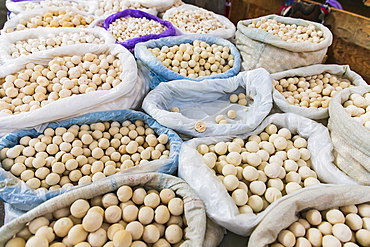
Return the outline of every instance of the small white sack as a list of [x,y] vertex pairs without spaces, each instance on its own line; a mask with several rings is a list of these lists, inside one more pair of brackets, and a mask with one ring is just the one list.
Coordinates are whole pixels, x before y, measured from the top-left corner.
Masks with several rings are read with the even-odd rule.
[[[279,80],[288,77],[305,77],[325,73],[329,73],[348,80],[353,84],[357,86],[363,86],[367,84],[360,75],[350,70],[350,67],[347,65],[332,65],[320,64],[318,65],[313,65],[309,66],[271,74],[271,78],[275,80]],[[284,112],[289,112],[309,118],[315,120],[327,118],[329,117],[328,108],[318,108],[320,109],[302,107],[291,105],[281,93],[273,87],[273,95],[274,103]]]
[[[9,60],[15,59],[11,55],[10,45],[14,44],[18,41],[25,41],[28,39],[35,39],[43,37],[48,38],[49,34],[59,35],[60,32],[69,33],[78,33],[83,32],[87,34],[91,34],[95,37],[100,39],[105,40],[105,44],[115,44],[115,38],[108,32],[102,28],[79,28],[63,27],[59,28],[47,27],[42,28],[30,29],[4,34],[6,35],[0,35],[0,43],[2,44],[0,48],[0,62],[3,63]],[[53,48],[54,52],[63,51],[66,46]],[[34,56],[39,56],[38,53],[34,53],[27,56],[31,60]],[[92,45],[88,43],[84,43],[82,44],[75,44],[81,46]],[[48,52],[52,49],[47,49]]]
[[[180,154],[179,161],[179,177],[185,180],[200,196],[206,206],[208,216],[218,224],[239,235],[246,236],[250,235],[254,228],[264,217],[271,210],[283,200],[312,188],[304,188],[281,198],[269,205],[265,210],[258,214],[239,214],[238,208],[221,181],[204,162],[202,155],[197,152],[197,146],[201,144],[214,144],[222,141],[225,142],[234,140],[235,136],[225,136],[223,137],[215,137],[197,138],[183,143]],[[315,170],[320,181],[326,183],[355,185],[358,184],[337,168],[333,163],[332,146],[328,130],[323,125],[306,118],[290,113],[283,114],[274,114],[265,119],[259,127],[253,131],[239,136],[244,139],[252,135],[259,134],[264,130],[266,126],[272,123],[278,126],[287,128],[293,133],[297,133],[304,138],[308,140],[308,149],[311,153],[312,170]],[[318,183],[317,187],[324,186]]]
[[[268,15],[268,16],[241,21],[237,24],[236,41],[236,45],[242,56],[242,68],[245,70],[251,70],[257,68],[264,68],[271,73],[274,73],[300,67],[321,63],[326,53],[328,48],[332,43],[332,34],[328,28],[321,24],[314,22],[298,19],[273,15]],[[315,26],[317,30],[322,30],[325,40],[317,44],[309,42],[297,43],[289,43],[272,34],[257,28],[248,28],[247,26],[253,22],[251,21],[260,21],[261,18],[272,19],[285,24],[293,24],[305,26],[311,24]]]
[[[239,73],[237,76],[225,79],[207,79],[199,82],[188,80],[179,80],[161,83],[145,97],[142,108],[157,121],[161,124],[178,132],[184,134],[197,137],[219,135],[233,135],[245,133],[251,131],[259,125],[268,114],[272,107],[272,85],[269,73],[263,69]],[[231,103],[229,99],[230,95],[235,94],[244,93],[247,97],[251,94],[253,101],[248,100],[249,105],[245,106],[235,103]],[[202,121],[206,123],[206,131],[202,133],[195,130],[195,126],[198,121]],[[229,124],[217,124],[215,120],[216,116],[221,114],[224,115]],[[238,116],[234,119],[230,119],[226,117],[228,110],[235,110]],[[179,107],[180,113],[169,111],[173,107]]]
[[[78,8],[76,8],[71,6],[67,6],[59,7],[54,6],[43,8],[40,5],[38,8],[30,9],[26,9],[26,5],[32,2],[41,2],[41,0],[33,1],[25,1],[15,2],[10,0],[6,0],[6,1],[5,5],[9,12],[11,12],[12,16],[13,17],[18,14],[22,12],[26,12],[43,9],[43,10],[47,9],[54,10],[67,10],[65,9],[73,10]],[[83,5],[85,9],[87,6],[87,11],[85,10],[78,10],[86,14],[94,14],[94,12],[98,6],[98,5],[97,1],[74,0],[62,0],[64,1]]]
[[[133,56],[127,49],[120,45],[115,44],[111,45],[66,46],[62,51],[44,51],[30,59],[28,57],[15,59],[10,61],[0,68],[0,78],[1,78],[25,68],[26,64],[30,62],[37,64],[47,65],[50,60],[57,56],[79,55],[82,56],[88,53],[117,55],[121,62],[122,72],[120,79],[123,80],[119,85],[109,90],[98,90],[84,94],[76,95],[58,100],[36,110],[15,115],[11,115],[4,113],[0,113],[0,128],[2,134],[7,133],[15,129],[22,129],[29,128],[44,123],[75,116],[91,112],[110,110],[128,109],[138,107],[142,99],[147,92],[149,87],[145,84],[145,80],[141,79],[138,80],[138,73],[135,60]],[[111,104],[105,106],[106,102]]]
[[[225,26],[225,28],[222,28],[212,31],[206,34],[217,36],[226,39],[230,39],[234,38],[235,33],[236,29],[235,25],[227,18],[221,15],[212,12],[205,9],[188,4],[185,4],[179,7],[173,8],[172,8],[166,11],[163,17],[163,19],[169,21],[169,18],[172,13],[176,11],[180,11],[184,9],[187,10],[197,10],[211,12],[213,16]],[[173,24],[177,31],[178,36],[179,35],[189,34],[193,34],[195,33],[188,32],[183,29],[179,29],[175,24]]]

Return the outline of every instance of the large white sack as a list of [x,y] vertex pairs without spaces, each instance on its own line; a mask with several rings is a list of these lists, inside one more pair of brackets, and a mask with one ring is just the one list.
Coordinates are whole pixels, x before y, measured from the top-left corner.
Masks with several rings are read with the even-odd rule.
[[[0,62],[3,63],[9,60],[15,59],[11,55],[10,45],[14,44],[18,41],[25,41],[28,39],[35,39],[43,37],[49,38],[48,37],[49,34],[59,35],[60,32],[67,33],[78,33],[83,32],[87,34],[91,34],[97,38],[104,40],[106,44],[115,44],[115,38],[109,32],[102,28],[78,28],[64,27],[58,28],[46,27],[41,28],[29,29],[6,34],[4,35],[0,35],[0,44],[2,44],[0,47]],[[56,52],[64,50],[66,46],[54,48]],[[31,60],[34,56],[39,56],[39,53],[34,53],[27,56]],[[87,43],[77,44],[75,45],[81,45],[91,45]],[[50,51],[51,49],[46,50]]]
[[271,210],[257,227],[249,239],[248,246],[259,247],[267,247],[276,240],[280,231],[290,226],[294,222],[298,220],[297,216],[299,212],[312,209],[322,210],[365,203],[370,201],[370,188],[367,186],[338,186],[328,185],[321,188],[313,188],[281,202],[272,210]]
[[[30,11],[43,9],[62,10],[68,9],[72,10],[77,8],[76,7],[70,6],[57,7],[55,6],[45,7],[37,6],[37,8],[31,9],[27,9],[25,6],[31,2],[38,2],[38,3],[42,2],[42,0],[32,1],[17,1],[17,2],[10,0],[6,0],[6,4],[5,2],[6,7],[13,17],[18,14],[25,11]],[[88,14],[93,14],[97,7],[98,6],[97,1],[81,0],[62,0],[62,1],[74,3],[83,5],[88,10],[79,10],[82,12]]]
[[[272,74],[271,73],[271,78],[275,80],[279,80],[288,77],[305,77],[319,74],[324,73],[329,73],[338,77],[348,79],[353,84],[357,86],[363,86],[367,84],[360,75],[350,70],[350,67],[347,65],[334,65],[318,64],[305,67],[298,68]],[[281,93],[273,87],[273,95],[274,103],[284,112],[289,112],[297,114],[315,120],[327,118],[329,117],[328,108],[312,108],[302,107],[291,105]]]
[[370,131],[348,114],[342,104],[349,99],[349,96],[354,93],[362,95],[366,93],[370,92],[370,86],[362,86],[360,87],[353,87],[343,90],[334,96],[329,105],[329,114],[330,116],[328,126],[330,131],[334,149],[334,155],[336,159],[336,163],[338,167],[351,177],[365,185],[370,185]]
[[[120,77],[122,81],[119,85],[109,90],[98,90],[84,94],[76,95],[58,100],[36,110],[15,115],[11,115],[4,113],[0,113],[0,133],[4,134],[10,132],[11,130],[29,128],[40,124],[83,114],[90,112],[109,110],[114,110],[134,108],[139,107],[142,99],[147,92],[149,87],[142,78],[138,80],[138,73],[135,60],[133,56],[127,49],[120,45],[114,44],[112,45],[94,45],[68,46],[61,50],[55,51],[53,50],[40,52],[30,60],[27,56],[12,60],[0,67],[0,78],[1,78],[25,68],[26,64],[30,62],[37,64],[47,65],[50,60],[57,56],[80,55],[82,56],[87,53],[117,55],[121,62],[122,73]],[[104,105],[108,103],[112,103],[109,105]]]
[[204,205],[196,193],[192,190],[190,186],[182,180],[176,177],[164,174],[156,173],[143,173],[139,174],[130,174],[118,176],[113,176],[108,179],[66,193],[49,200],[37,207],[15,219],[0,228],[0,246],[4,246],[7,240],[14,236],[18,232],[23,229],[26,223],[33,219],[55,211],[62,208],[70,206],[73,202],[79,199],[90,199],[97,196],[114,191],[123,185],[136,186],[143,186],[146,190],[153,189],[161,190],[167,188],[174,190],[176,194],[184,200],[184,213],[188,226],[185,235],[186,241],[180,246],[185,247],[217,246],[221,241],[223,237],[222,230],[217,226],[206,218]]
[[[180,11],[184,9],[187,10],[197,10],[210,12],[215,18],[225,26],[225,28],[221,28],[210,32],[208,34],[217,36],[226,39],[230,39],[234,38],[236,29],[235,25],[226,17],[212,12],[205,9],[188,4],[185,4],[179,7],[173,8],[172,8],[166,11],[163,17],[164,20],[170,21],[169,18],[171,14],[177,11]],[[173,24],[177,31],[178,35],[189,34],[195,34],[193,33],[185,31],[182,27],[181,29],[177,27],[177,26]]]
[[[300,67],[321,63],[326,53],[328,48],[332,43],[332,34],[328,28],[321,24],[305,20],[279,16],[275,15],[268,15],[268,16],[241,21],[237,24],[236,41],[236,45],[242,57],[242,68],[245,70],[249,70],[257,68],[264,68],[271,73],[274,73]],[[311,24],[315,26],[317,30],[322,30],[325,40],[317,44],[309,42],[297,43],[289,43],[272,34],[257,28],[248,28],[247,26],[253,22],[251,21],[260,21],[261,18],[272,19],[285,24],[293,24],[305,26]]]
[[[254,228],[266,215],[271,210],[282,201],[311,188],[304,188],[281,198],[269,205],[265,210],[258,214],[239,214],[238,208],[221,181],[204,162],[202,155],[197,152],[197,146],[201,144],[214,144],[223,141],[223,142],[232,141],[236,136],[225,136],[223,137],[210,137],[193,139],[184,143],[181,150],[179,160],[179,177],[185,180],[198,194],[204,202],[206,206],[208,216],[216,223],[239,235],[247,236],[250,235]],[[244,139],[252,135],[258,134],[262,132],[268,124],[272,123],[280,127],[284,127],[308,140],[308,149],[311,153],[312,169],[316,171],[319,180],[326,183],[356,185],[357,183],[351,179],[337,168],[333,163],[332,146],[327,128],[322,125],[311,120],[291,113],[274,114],[265,119],[257,129],[249,133],[238,136]],[[320,187],[325,185],[319,184],[314,187]]]
[[[200,82],[189,80],[179,80],[161,83],[144,98],[142,108],[157,121],[161,124],[180,133],[196,137],[220,135],[235,135],[249,132],[258,126],[268,114],[272,107],[272,87],[270,75],[265,69],[257,69],[256,70],[240,73],[236,76],[225,79],[207,79]],[[229,99],[230,95],[235,94],[244,93],[248,97],[250,93],[253,101],[249,100],[249,105],[245,106],[235,103],[231,103]],[[195,130],[195,126],[198,121],[202,121],[206,123],[206,131],[202,133]],[[230,124],[217,124],[215,120],[216,116],[222,114]],[[226,117],[228,110],[235,110],[238,116],[234,119],[229,119]],[[179,107],[180,113],[169,111],[173,107]]]

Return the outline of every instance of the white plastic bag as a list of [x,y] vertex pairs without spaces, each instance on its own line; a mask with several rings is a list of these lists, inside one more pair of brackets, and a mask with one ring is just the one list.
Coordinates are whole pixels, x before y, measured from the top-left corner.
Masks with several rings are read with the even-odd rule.
[[83,114],[90,112],[109,110],[126,109],[138,107],[142,99],[148,90],[148,86],[143,79],[138,79],[138,73],[135,60],[131,53],[120,45],[114,44],[112,45],[67,46],[62,50],[56,51],[52,50],[40,52],[31,59],[27,56],[12,60],[0,67],[0,78],[1,78],[25,68],[26,64],[30,62],[37,64],[47,65],[50,60],[57,56],[79,55],[82,56],[88,52],[96,54],[110,54],[118,57],[121,62],[122,73],[120,77],[122,81],[119,85],[109,90],[98,90],[84,94],[76,95],[58,100],[36,110],[15,115],[11,115],[4,113],[0,114],[0,125],[1,133],[7,133],[15,129],[20,129],[29,128],[40,124]]
[[[28,3],[35,2],[39,3],[43,1],[42,0],[32,1],[20,1],[16,2],[11,0],[6,0],[6,1],[5,5],[9,12],[11,12],[12,16],[13,17],[18,14],[25,11],[31,11],[43,9],[62,10],[70,9],[71,10],[76,9],[75,7],[69,6],[58,7],[54,6],[43,8],[40,6],[36,7],[38,8],[31,9],[27,9],[26,7]],[[98,6],[97,1],[74,0],[61,0],[64,1],[83,5],[88,10],[79,10],[82,12],[86,14],[93,14],[97,7]]]
[[[225,26],[225,28],[215,30],[209,33],[208,34],[220,37],[226,39],[231,39],[234,37],[236,29],[235,25],[227,18],[202,8],[197,7],[193,5],[187,4],[185,4],[181,6],[176,8],[172,8],[166,11],[163,17],[163,19],[169,21],[169,19],[170,15],[176,11],[180,11],[184,9],[187,10],[195,10],[206,11],[211,12],[213,16]],[[188,34],[194,34],[181,29],[177,28],[177,26],[173,24],[174,26],[177,30],[179,35]]]
[[[7,240],[11,238],[25,226],[25,224],[33,219],[55,211],[62,208],[70,206],[75,201],[79,199],[88,199],[117,190],[120,187],[124,185],[135,186],[142,186],[147,190],[152,189],[161,190],[167,188],[174,190],[176,194],[184,200],[184,215],[187,222],[188,226],[184,235],[186,240],[181,246],[186,247],[216,246],[221,242],[223,235],[221,233],[220,227],[215,225],[208,221],[206,217],[204,205],[195,192],[182,180],[176,177],[164,174],[156,173],[143,173],[141,174],[130,174],[118,176],[113,176],[108,179],[69,192],[49,200],[39,206],[15,219],[4,226],[0,228],[0,246],[4,246]],[[207,238],[208,234],[212,236]]]
[[[271,79],[269,73],[263,69],[239,73],[239,75],[226,79],[208,79],[200,82],[196,82],[189,80],[178,80],[160,84],[145,97],[142,108],[162,125],[175,130],[180,133],[192,136],[235,135],[249,132],[256,128],[268,114],[272,107],[272,97],[271,93],[272,89]],[[235,94],[244,93],[247,97],[251,94],[254,102],[248,101],[249,105],[245,106],[235,103],[231,103],[229,99],[230,95]],[[195,126],[198,121],[202,121],[206,123],[207,128],[205,132],[201,133],[195,130]],[[215,117],[220,114],[224,115],[227,120],[231,124],[216,124]],[[234,119],[228,119],[226,116],[228,110],[235,110],[238,116]],[[180,113],[169,111],[173,107],[179,107]]]
[[[257,68],[264,68],[271,73],[274,73],[300,67],[321,63],[328,49],[332,42],[332,34],[328,28],[321,24],[314,22],[298,19],[273,15],[268,15],[268,16],[241,21],[237,24],[236,41],[236,45],[242,56],[242,68],[245,70],[249,70]],[[322,30],[325,40],[317,44],[309,42],[297,43],[289,43],[272,34],[257,28],[248,28],[248,25],[252,23],[252,21],[260,21],[262,18],[273,19],[279,22],[292,25],[293,24],[305,26],[311,24],[315,26],[316,30]]]
[[[269,205],[265,210],[258,214],[239,214],[238,208],[222,183],[219,179],[204,162],[202,155],[197,152],[197,146],[201,144],[214,144],[223,141],[225,142],[234,140],[235,136],[226,136],[222,137],[215,137],[199,138],[193,139],[184,143],[181,150],[179,160],[179,176],[187,182],[198,194],[204,202],[206,206],[208,216],[218,224],[237,234],[245,236],[250,235],[255,226],[263,219],[266,214],[282,201],[298,193],[312,188],[310,187],[301,189],[295,192],[281,198]],[[357,184],[333,164],[332,146],[328,130],[323,125],[306,118],[290,113],[283,114],[274,114],[265,119],[259,127],[253,131],[239,136],[244,139],[252,135],[258,134],[262,132],[268,124],[272,123],[278,126],[288,128],[291,132],[297,133],[304,138],[308,139],[308,149],[311,153],[311,166],[316,172],[321,182],[339,184]],[[320,184],[314,187],[325,186]]]
[[[350,67],[347,65],[331,65],[321,64],[319,65],[314,65],[271,74],[271,79],[279,80],[288,77],[305,77],[325,73],[329,73],[336,76],[350,80],[353,85],[360,86],[367,85],[360,75],[350,70]],[[309,118],[314,120],[328,118],[329,114],[328,112],[328,108],[318,108],[320,109],[302,107],[291,105],[281,93],[273,87],[273,95],[274,103],[284,112],[289,112]]]
[[[59,28],[46,27],[42,28],[30,29],[4,34],[6,35],[0,35],[0,43],[2,44],[0,47],[0,62],[3,63],[9,60],[15,59],[11,56],[10,45],[14,44],[18,41],[25,41],[28,39],[35,39],[43,37],[49,38],[48,37],[49,34],[59,35],[60,32],[69,33],[78,33],[83,32],[87,34],[91,34],[97,38],[105,41],[105,44],[115,44],[115,38],[108,32],[102,28],[77,28],[63,27]],[[56,52],[64,50],[66,46],[62,47],[58,47],[54,48]],[[34,53],[29,55],[28,59],[38,55],[38,53]],[[92,44],[84,43],[82,44],[75,44],[81,46],[90,45]],[[50,51],[50,49],[47,50]]]

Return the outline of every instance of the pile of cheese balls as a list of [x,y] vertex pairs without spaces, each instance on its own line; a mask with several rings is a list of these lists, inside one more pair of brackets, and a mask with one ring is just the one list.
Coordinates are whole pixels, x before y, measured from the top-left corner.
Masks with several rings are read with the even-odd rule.
[[276,243],[270,245],[270,247],[290,247],[294,246],[301,247],[308,247],[312,246],[323,247],[365,247],[370,246],[370,205],[367,203],[364,204],[352,205],[320,211],[313,209],[299,213],[299,219],[288,228],[280,232]]
[[23,4],[22,6],[23,10],[32,10],[45,8],[60,7],[68,7],[80,10],[81,11],[86,11],[86,13],[89,9],[88,5],[85,4],[81,2],[68,1],[62,0],[42,0],[44,1],[36,2],[25,2],[24,6]]
[[94,182],[123,170],[158,159],[168,159],[170,155],[168,137],[165,133],[157,137],[154,131],[139,119],[135,123],[128,121],[122,123],[116,122],[101,122],[88,125],[74,125],[69,128],[59,127],[55,129],[47,128],[42,135],[35,137],[26,136],[21,138],[18,145],[10,148],[5,148],[0,151],[1,164],[3,168],[22,180],[32,189],[51,190]]
[[2,83],[0,90],[0,113],[17,114],[38,109],[48,104],[57,100],[75,95],[82,94],[98,90],[109,90],[121,83],[120,75],[122,71],[120,60],[112,55],[99,55],[87,53],[83,56],[74,56],[56,57],[50,61],[48,65],[36,65],[32,63],[27,64],[25,69],[1,79]]
[[370,106],[369,108],[370,102],[370,93],[365,93],[363,96],[355,93],[350,95],[349,99],[343,103],[346,112],[358,122],[362,125],[369,130],[370,130]]
[[309,42],[317,44],[325,40],[325,37],[323,37],[323,33],[321,30],[317,31],[314,25],[310,24],[307,27],[293,24],[293,25],[286,24],[282,23],[279,23],[275,20],[271,19],[261,18],[261,21],[251,21],[253,22],[247,26],[250,28],[257,28],[263,30],[272,34],[278,37],[287,42],[292,43],[296,43]]
[[338,92],[346,88],[354,86],[348,79],[338,77],[329,73],[324,73],[322,74],[315,75],[304,77],[297,77],[285,78],[278,80],[273,80],[273,85],[287,100],[290,104],[303,107],[312,108],[328,108],[331,98]]
[[223,73],[231,69],[234,64],[234,57],[231,55],[229,47],[225,46],[225,47],[215,44],[210,45],[205,42],[196,39],[192,44],[187,43],[170,47],[164,46],[161,49],[157,48],[152,49],[148,48],[156,58],[161,61],[163,65],[174,72],[192,79],[215,74]]
[[69,206],[30,221],[25,227],[6,243],[5,247],[64,247],[68,246],[83,247],[99,246],[110,247],[142,247],[151,246],[156,247],[181,245],[187,225],[184,213],[184,203],[182,199],[176,196],[175,192],[170,189],[154,190],[147,191],[141,187],[132,188],[128,186],[121,186],[117,191],[95,197],[89,200],[79,199]]
[[180,29],[182,29],[187,32],[201,34],[209,33],[218,29],[227,28],[216,18],[215,18],[212,12],[204,10],[192,10],[182,9],[180,10],[173,11],[169,17],[169,21],[174,25]]
[[105,40],[99,38],[90,33],[82,32],[68,33],[60,32],[58,35],[50,34],[46,37],[32,38],[29,39],[18,41],[14,44],[10,44],[10,55],[15,58],[22,56],[26,56],[43,50],[66,46],[68,45],[89,43],[90,44],[105,44]]
[[104,0],[99,2],[99,4],[98,8],[95,12],[95,15],[98,16],[109,15],[126,10],[127,9],[151,9],[155,10],[155,8],[147,8],[143,6],[138,2],[134,3],[128,0]]
[[283,196],[308,186],[320,183],[315,172],[310,168],[311,162],[311,154],[307,147],[307,141],[298,135],[293,135],[287,128],[282,128],[278,130],[277,126],[271,124],[266,127],[264,132],[249,137],[248,141],[245,141],[240,138],[236,138],[231,142],[220,142],[215,145],[208,145],[202,144],[197,147],[198,152],[203,155],[203,159],[206,165],[210,167],[224,185],[238,207],[241,214],[248,213],[258,213],[264,210],[272,203]]
[[167,28],[167,27],[154,20],[151,20],[144,17],[143,18],[129,17],[123,17],[116,20],[109,25],[108,31],[115,37],[117,41],[121,43],[130,39],[136,38],[147,35],[152,34],[159,34],[164,32]]
[[49,10],[43,15],[39,15],[29,18],[29,20],[20,19],[20,20],[15,29],[7,29],[6,32],[8,33],[16,31],[19,31],[27,29],[42,27],[86,27],[94,21],[94,16],[84,16],[70,10],[65,10],[55,11]]

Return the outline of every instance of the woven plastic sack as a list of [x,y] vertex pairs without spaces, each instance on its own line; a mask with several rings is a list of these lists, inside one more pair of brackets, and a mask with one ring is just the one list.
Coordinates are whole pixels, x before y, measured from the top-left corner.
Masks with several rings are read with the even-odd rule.
[[168,188],[174,190],[176,194],[184,200],[184,213],[188,226],[185,235],[186,241],[179,246],[186,247],[217,246],[221,241],[223,237],[221,229],[206,218],[204,205],[196,193],[192,190],[190,186],[182,180],[173,176],[157,173],[147,173],[143,174],[132,174],[108,177],[110,178],[72,191],[54,198],[44,203],[0,228],[0,246],[4,246],[7,240],[14,236],[17,232],[21,231],[25,224],[33,219],[55,211],[62,208],[70,206],[73,202],[79,199],[88,199],[117,190],[120,187],[124,185],[132,186],[143,186],[146,190],[155,189],[160,190]]
[[[275,73],[271,75],[272,79],[278,80],[289,77],[305,77],[325,73],[329,73],[348,80],[353,84],[357,86],[363,86],[367,84],[360,75],[350,70],[350,67],[347,65],[331,65],[321,64],[319,65],[313,65],[281,72]],[[327,118],[329,117],[328,108],[318,108],[320,109],[302,107],[291,105],[281,93],[273,87],[273,94],[274,102],[278,107],[278,108],[284,112],[289,112],[309,118],[314,120]]]
[[[207,210],[207,215],[216,223],[239,235],[246,236],[250,235],[256,225],[258,225],[265,216],[269,212],[283,200],[307,190],[307,188],[301,189],[283,197],[270,204],[266,209],[258,214],[240,214],[235,203],[223,184],[219,179],[204,162],[202,155],[197,152],[197,146],[201,144],[215,144],[222,141],[225,142],[232,141],[236,136],[226,136],[222,137],[210,137],[193,139],[184,143],[181,150],[179,160],[179,177],[185,180],[198,194],[205,203]],[[264,130],[266,126],[272,123],[278,126],[287,128],[293,133],[297,133],[304,138],[308,139],[308,149],[311,153],[312,169],[316,171],[318,178],[321,182],[339,184],[357,184],[333,164],[332,146],[328,130],[323,125],[306,118],[290,113],[283,114],[274,114],[265,119],[258,128],[251,132],[238,136],[244,139],[252,135],[259,134]],[[314,186],[324,186],[320,184]]]
[[143,97],[148,91],[148,85],[140,74],[139,78],[135,60],[131,53],[123,47],[114,43],[113,45],[97,45],[67,46],[63,49],[55,50],[43,51],[31,56],[27,56],[12,60],[0,67],[0,78],[3,78],[10,74],[15,73],[25,68],[26,64],[32,62],[36,64],[41,64],[46,65],[55,57],[69,55],[78,55],[82,56],[89,52],[95,54],[110,54],[118,57],[121,62],[122,74],[119,76],[122,81],[119,85],[109,90],[98,90],[84,94],[76,95],[58,100],[36,110],[15,115],[11,115],[4,113],[0,113],[0,135],[16,129],[22,129],[32,127],[40,124],[49,122],[90,112],[135,108],[139,106]]
[[[235,25],[226,17],[215,13],[211,12],[213,16],[221,23],[225,26],[225,28],[221,28],[210,32],[208,34],[220,37],[226,39],[230,39],[234,37],[236,29]],[[205,11],[210,12],[210,11],[192,5],[186,4],[176,8],[172,8],[166,11],[163,17],[163,19],[169,21],[169,18],[174,12],[184,10],[194,10]],[[194,34],[189,32],[188,32],[183,29],[179,29],[174,25],[179,35],[188,34]]]
[[[36,8],[32,9],[26,9],[26,5],[31,2],[35,2],[39,3],[43,1],[39,0],[33,1],[26,0],[24,1],[10,0],[6,0],[6,1],[5,5],[9,12],[11,12],[12,16],[13,17],[18,14],[22,12],[27,11],[40,10],[41,8],[41,7]],[[86,14],[94,14],[94,11],[97,9],[98,5],[97,1],[74,0],[73,0],[62,0],[64,1],[78,4],[82,4],[86,9],[87,7],[87,11],[83,10],[79,10],[82,12]],[[68,9],[72,10],[77,8],[71,6],[67,6],[59,7],[54,6],[52,7],[42,8],[43,9],[63,10]]]
[[342,105],[349,97],[352,93],[357,93],[362,95],[370,91],[370,86],[362,86],[360,87],[352,87],[341,91],[334,96],[329,105],[329,114],[330,116],[328,126],[330,131],[334,149],[334,155],[336,159],[336,165],[347,174],[354,179],[365,185],[370,185],[370,142],[369,144],[370,133],[368,129],[367,129],[355,120],[347,113]]
[[[144,76],[148,82],[151,90],[153,89],[163,82],[186,79],[198,82],[208,79],[220,79],[232,77],[238,74],[240,70],[240,65],[241,61],[239,52],[233,44],[226,40],[212,35],[181,35],[183,36],[169,37],[137,44],[135,48],[135,56],[137,60],[138,69],[143,72]],[[160,48],[167,45],[168,47],[185,43],[192,43],[196,40],[200,40],[208,43],[209,44],[216,44],[229,47],[231,53],[234,57],[234,67],[224,73],[190,79],[166,68],[147,48]]]
[[313,209],[322,210],[337,208],[341,206],[346,206],[365,203],[370,201],[370,188],[367,186],[339,186],[327,185],[320,188],[310,188],[305,191],[294,196],[281,201],[275,208],[268,213],[252,234],[248,242],[248,246],[259,247],[267,247],[276,240],[279,233],[284,229],[290,226],[294,222],[298,220],[297,214],[302,211]]
[[[199,137],[206,136],[235,135],[250,132],[258,126],[269,113],[272,107],[272,97],[271,93],[272,89],[270,74],[264,68],[251,71],[239,73],[237,76],[226,79],[211,79],[202,81],[202,83],[186,80],[171,81],[166,83],[162,83],[148,94],[144,100],[142,107],[144,110],[161,124],[178,132],[186,135]],[[243,93],[247,96],[249,105],[245,106],[230,102],[229,98],[231,94],[238,94]],[[217,124],[215,120],[216,116],[221,114],[226,117],[228,110],[235,110],[238,116],[234,119],[225,118],[231,124]],[[196,131],[195,126],[198,121],[204,121],[207,127],[204,133]],[[180,113],[169,111],[173,107],[179,107]],[[249,94],[253,99],[253,101],[248,98]]]
[[[29,29],[15,32],[0,36],[0,42],[2,45],[0,48],[0,62],[3,63],[9,60],[15,59],[11,55],[10,44],[16,44],[17,41],[24,41],[28,39],[34,39],[44,37],[48,38],[49,34],[59,35],[60,32],[69,33],[78,33],[83,32],[87,34],[91,34],[97,38],[104,40],[106,45],[115,43],[115,38],[108,32],[102,29],[98,28],[74,28],[64,27],[60,28],[44,27],[46,28]],[[52,48],[56,51],[62,51],[66,48],[62,47]],[[32,58],[34,56],[38,56],[37,52],[32,54],[30,54],[28,58]],[[82,46],[88,45],[90,44],[84,43],[82,44],[75,44]],[[49,52],[51,49],[48,49]]]
[[[241,21],[237,24],[236,41],[236,45],[242,56],[242,69],[247,70],[258,68],[264,68],[271,73],[274,73],[300,67],[321,63],[328,49],[332,42],[332,34],[329,29],[321,24],[300,19],[296,19],[287,17],[283,17],[275,15],[268,15],[268,16]],[[261,18],[272,19],[285,24],[293,24],[305,26],[311,24],[315,26],[316,30],[322,30],[325,40],[317,44],[309,42],[297,43],[289,43],[272,34],[257,28],[248,28],[247,26],[253,22],[251,21],[260,21]]]
[[[167,134],[169,138],[170,148],[170,152],[169,159],[156,160],[124,170],[118,174],[129,172],[141,172],[139,171],[152,172],[157,171],[163,173],[171,174],[176,170],[178,162],[178,158],[182,142],[178,135],[173,131],[164,127],[156,122],[154,119],[141,112],[126,110],[115,111],[92,113],[81,116],[38,126],[34,129],[15,132],[9,134],[0,139],[0,150],[6,147],[11,147],[18,144],[20,139],[24,136],[38,137],[46,128],[68,127],[75,124],[79,125],[86,124],[91,124],[96,122],[113,121],[117,121],[121,123],[127,120],[141,120],[148,124],[158,135],[163,134]],[[77,188],[82,186],[77,186],[59,189],[47,192],[43,190],[35,190],[31,189],[22,181],[0,167],[0,180],[3,185],[0,189],[0,198],[18,209],[27,211],[49,199],[67,191]]]
[[155,16],[139,10],[129,9],[119,12],[110,16],[106,19],[105,19],[103,27],[104,29],[108,30],[110,24],[117,20],[117,19],[129,17],[141,18],[145,18],[149,20],[153,20],[168,28],[165,31],[159,34],[150,34],[146,35],[136,38],[131,39],[121,43],[117,42],[116,43],[120,44],[126,48],[133,51],[133,49],[135,45],[141,42],[145,42],[149,40],[157,39],[170,36],[174,36],[176,35],[176,31],[172,24],[168,21],[164,21]]

